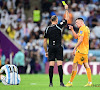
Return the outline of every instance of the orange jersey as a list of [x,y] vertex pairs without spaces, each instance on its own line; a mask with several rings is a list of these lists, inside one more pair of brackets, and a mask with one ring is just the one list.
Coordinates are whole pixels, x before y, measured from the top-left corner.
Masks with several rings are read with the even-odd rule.
[[89,41],[90,31],[88,27],[84,25],[85,26],[83,26],[79,28],[78,37],[78,42],[80,38],[80,36],[83,36],[83,40],[81,44],[77,47],[77,52],[84,54],[88,54],[89,48]]

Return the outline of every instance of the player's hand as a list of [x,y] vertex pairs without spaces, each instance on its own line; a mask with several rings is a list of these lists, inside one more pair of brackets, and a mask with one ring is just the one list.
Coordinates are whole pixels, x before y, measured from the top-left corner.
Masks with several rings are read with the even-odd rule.
[[75,51],[77,50],[74,49],[72,54],[75,55]]
[[68,9],[68,5],[66,5],[68,4],[64,5],[65,9]]
[[72,25],[68,25],[70,30],[73,30],[73,26]]
[[46,51],[45,56],[48,57],[48,52],[47,53]]

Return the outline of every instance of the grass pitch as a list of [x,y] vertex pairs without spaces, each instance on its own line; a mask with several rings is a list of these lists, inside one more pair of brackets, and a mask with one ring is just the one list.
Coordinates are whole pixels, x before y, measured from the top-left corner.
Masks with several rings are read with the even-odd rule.
[[[94,87],[84,87],[85,83],[86,85],[88,81],[87,79],[87,76],[85,75],[76,75],[76,76],[73,82],[73,86],[71,87],[60,87],[59,78],[59,76],[58,75],[54,75],[53,80],[53,87],[49,87],[49,76],[46,74],[35,74],[37,75],[31,74],[24,74],[22,75],[21,76],[21,81],[20,85],[10,85],[6,86],[1,83],[0,84],[0,90],[84,90],[82,89],[87,90],[100,90],[100,87],[93,86]],[[92,78],[93,84],[98,86],[98,85],[100,86],[100,75],[95,75],[93,76],[92,74]],[[64,82],[65,84],[69,81],[70,77],[70,75],[64,75]]]

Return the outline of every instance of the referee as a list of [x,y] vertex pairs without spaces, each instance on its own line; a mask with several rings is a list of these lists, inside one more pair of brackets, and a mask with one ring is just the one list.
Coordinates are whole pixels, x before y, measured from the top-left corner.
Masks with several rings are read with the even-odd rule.
[[[59,25],[58,23],[58,19],[56,15],[55,17],[55,15],[51,17],[51,21],[52,25],[47,27],[45,31],[44,38],[44,42],[43,46],[44,46],[46,58],[47,56],[49,59],[49,76],[50,82],[49,87],[53,87],[52,79],[53,77],[53,70],[55,62],[55,58],[57,59],[57,63],[59,75],[60,81],[60,86],[64,87],[65,86],[63,82],[63,71],[62,67],[63,57],[63,49],[61,45],[61,41],[62,37],[61,32],[63,27],[67,24],[67,20],[69,19],[68,7],[67,3],[64,7],[65,7],[65,17],[63,21],[62,19],[62,23],[61,21]],[[48,48],[49,46],[48,52],[47,49],[47,38],[49,39],[49,43]]]

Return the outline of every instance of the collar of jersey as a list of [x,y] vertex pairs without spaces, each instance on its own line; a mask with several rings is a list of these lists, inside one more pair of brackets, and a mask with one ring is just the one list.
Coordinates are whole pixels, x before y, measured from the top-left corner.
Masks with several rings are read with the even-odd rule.
[[85,25],[84,25],[79,28],[85,27]]
[[53,24],[50,26],[55,26],[57,24]]

